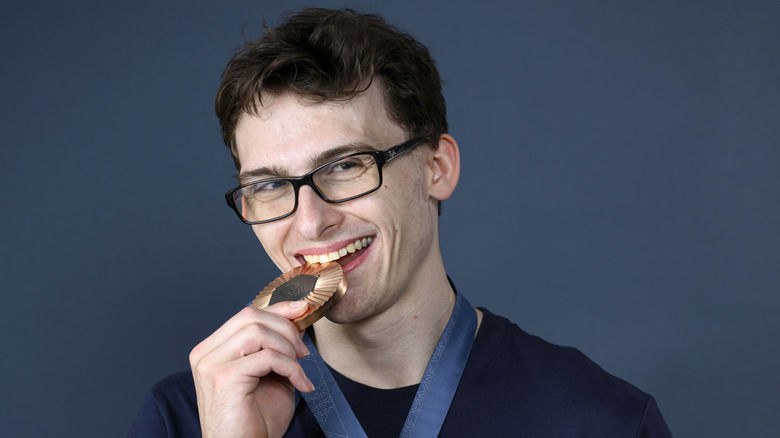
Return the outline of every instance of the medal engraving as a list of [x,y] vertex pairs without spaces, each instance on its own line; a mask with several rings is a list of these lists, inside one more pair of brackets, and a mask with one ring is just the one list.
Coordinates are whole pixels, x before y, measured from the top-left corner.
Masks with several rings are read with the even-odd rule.
[[304,274],[300,274],[275,289],[270,298],[268,305],[272,305],[278,302],[287,301],[295,301],[303,299],[307,296],[314,290],[318,277],[316,276]]

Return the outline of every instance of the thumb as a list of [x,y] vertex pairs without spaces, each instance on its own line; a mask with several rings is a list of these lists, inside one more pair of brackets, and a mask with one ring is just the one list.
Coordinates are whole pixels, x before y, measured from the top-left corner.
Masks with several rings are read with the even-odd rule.
[[294,320],[308,311],[309,307],[305,300],[299,300],[297,301],[285,301],[276,303],[263,309],[263,310],[280,315],[289,320]]

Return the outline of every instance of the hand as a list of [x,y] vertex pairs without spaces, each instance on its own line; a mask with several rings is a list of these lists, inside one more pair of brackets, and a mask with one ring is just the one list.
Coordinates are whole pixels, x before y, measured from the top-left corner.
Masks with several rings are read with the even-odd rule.
[[190,360],[195,384],[200,421],[203,437],[281,437],[287,429],[294,413],[294,387],[303,392],[309,392],[315,389],[296,360],[307,355],[308,351],[301,339],[301,334],[290,321],[304,313],[307,306],[303,301],[278,303],[261,310],[250,307],[245,308],[192,350]]

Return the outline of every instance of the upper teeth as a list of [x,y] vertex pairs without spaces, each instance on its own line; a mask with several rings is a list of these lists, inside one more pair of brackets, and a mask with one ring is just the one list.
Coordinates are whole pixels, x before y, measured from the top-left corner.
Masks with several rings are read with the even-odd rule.
[[364,237],[364,238],[355,240],[355,241],[340,249],[329,253],[317,255],[304,255],[304,260],[308,263],[324,263],[336,260],[347,255],[355,252],[370,245],[372,241],[372,237]]

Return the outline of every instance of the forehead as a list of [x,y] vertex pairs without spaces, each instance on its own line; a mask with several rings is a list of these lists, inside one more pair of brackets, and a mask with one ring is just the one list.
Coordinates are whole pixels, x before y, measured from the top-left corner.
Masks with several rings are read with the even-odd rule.
[[330,102],[316,103],[308,102],[288,93],[275,96],[265,96],[257,114],[243,113],[235,130],[236,145],[241,165],[241,174],[259,168],[274,168],[289,176],[302,174],[310,170],[307,165],[332,149],[353,145],[364,145],[368,148],[379,149],[391,146],[406,139],[404,130],[388,118],[380,85],[376,82],[368,89],[346,102]]

